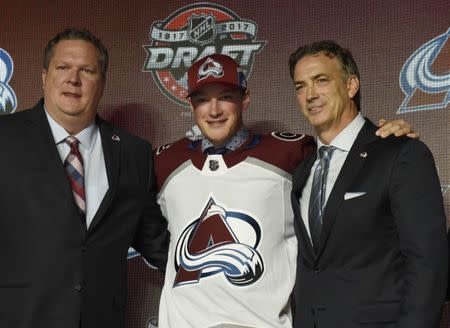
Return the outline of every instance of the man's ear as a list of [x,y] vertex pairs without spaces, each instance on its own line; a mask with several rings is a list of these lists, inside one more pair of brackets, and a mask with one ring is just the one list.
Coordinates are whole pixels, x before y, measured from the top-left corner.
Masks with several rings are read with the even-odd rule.
[[242,99],[243,105],[243,110],[246,110],[248,107],[250,103],[250,91],[247,89],[246,89],[243,95],[243,101]]
[[44,89],[45,82],[47,75],[47,70],[43,69],[42,70],[42,75],[41,73],[42,83],[42,89]]
[[193,113],[194,112],[194,108],[192,102],[192,98],[190,97],[186,98],[188,99],[190,111]]
[[348,95],[352,100],[357,93],[360,85],[358,77],[355,75],[351,75],[348,79],[347,83]]

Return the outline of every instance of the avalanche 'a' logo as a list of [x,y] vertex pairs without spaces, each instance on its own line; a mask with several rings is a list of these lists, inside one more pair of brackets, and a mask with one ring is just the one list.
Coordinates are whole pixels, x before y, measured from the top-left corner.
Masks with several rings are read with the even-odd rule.
[[12,76],[13,72],[13,63],[12,59],[8,53],[0,47],[0,115],[5,114],[11,114],[16,110],[17,106],[17,101],[15,93],[13,89],[9,86],[9,82]]
[[174,287],[187,284],[198,283],[202,278],[220,274],[223,274],[230,283],[237,286],[244,286],[255,283],[262,275],[264,271],[263,259],[257,250],[261,237],[261,229],[257,221],[248,215],[238,212],[227,211],[223,208],[215,204],[214,200],[211,198],[199,218],[193,222],[186,228],[178,239],[175,256],[175,267],[177,274],[174,283]]
[[397,114],[415,111],[446,108],[450,102],[450,42],[448,42],[450,35],[450,28],[447,32],[429,41],[416,50],[412,55],[405,63],[400,74],[399,80],[400,86],[406,96],[403,102],[397,112]]

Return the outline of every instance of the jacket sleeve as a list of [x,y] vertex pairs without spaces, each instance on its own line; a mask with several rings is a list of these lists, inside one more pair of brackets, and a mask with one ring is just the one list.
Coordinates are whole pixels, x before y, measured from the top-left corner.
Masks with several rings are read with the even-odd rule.
[[156,184],[151,147],[149,144],[146,150],[146,157],[148,160],[146,167],[147,183],[146,194],[143,198],[143,214],[138,227],[133,245],[136,250],[152,265],[163,271],[165,270],[167,259],[168,248],[170,237],[167,227],[167,221],[163,216],[156,200]]
[[391,210],[395,218],[399,237],[402,256],[404,260],[404,283],[400,320],[398,328],[423,328],[438,327],[446,292],[448,264],[448,252],[446,236],[446,220],[440,184],[431,152],[421,141],[411,140],[404,144],[396,160],[392,173],[389,189]]

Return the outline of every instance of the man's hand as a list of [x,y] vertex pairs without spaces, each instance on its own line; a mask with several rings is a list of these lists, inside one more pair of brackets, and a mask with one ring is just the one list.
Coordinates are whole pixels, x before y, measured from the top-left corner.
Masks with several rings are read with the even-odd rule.
[[376,135],[382,137],[380,138],[385,138],[391,135],[398,136],[396,137],[405,135],[411,138],[420,138],[420,134],[416,132],[412,131],[411,125],[402,119],[393,120],[388,122],[388,121],[384,119],[380,119],[378,123],[379,128],[376,132]]

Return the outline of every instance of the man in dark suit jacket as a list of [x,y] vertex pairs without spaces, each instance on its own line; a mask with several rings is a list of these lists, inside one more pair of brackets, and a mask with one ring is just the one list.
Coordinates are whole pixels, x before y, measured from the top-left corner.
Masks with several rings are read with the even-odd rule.
[[[446,222],[439,182],[431,152],[421,141],[404,137],[381,139],[375,135],[376,127],[360,115],[359,72],[350,52],[331,41],[320,41],[300,48],[290,57],[290,68],[300,108],[317,132],[318,149],[329,146],[331,160],[317,158],[317,154],[302,162],[295,172],[293,179],[292,204],[296,218],[295,225],[299,249],[295,296],[295,328],[351,328],[355,327],[424,328],[437,327],[445,297],[447,278]],[[324,182],[320,185],[320,176]]]
[[[46,49],[42,76],[43,82],[44,98],[32,109],[0,118],[0,137],[2,141],[0,208],[0,259],[2,266],[0,273],[0,327],[23,328],[124,328],[127,295],[127,251],[131,244],[150,261],[160,268],[165,266],[167,247],[166,223],[155,201],[151,147],[149,143],[111,126],[97,116],[97,106],[103,91],[108,61],[108,51],[95,36],[86,30],[66,29],[51,40]],[[82,166],[80,171],[84,179],[81,196],[75,195],[65,169],[72,149],[65,141],[68,136],[77,137]]]

